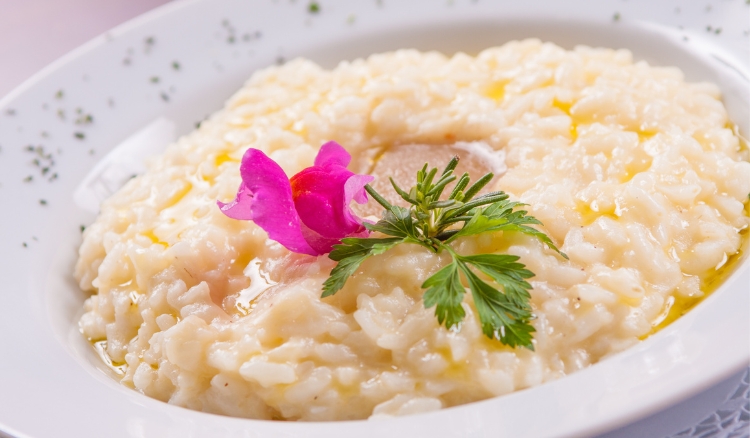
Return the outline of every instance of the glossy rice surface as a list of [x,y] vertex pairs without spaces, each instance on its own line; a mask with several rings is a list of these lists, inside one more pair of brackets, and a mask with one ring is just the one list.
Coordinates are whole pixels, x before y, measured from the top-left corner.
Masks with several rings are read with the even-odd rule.
[[[149,168],[103,204],[100,216],[85,232],[75,273],[82,289],[91,292],[79,327],[119,372],[122,383],[151,397],[196,410],[247,418],[301,420],[344,420],[422,412],[489,398],[557,379],[638,343],[676,307],[701,298],[701,284],[738,251],[749,221],[745,208],[750,187],[748,153],[734,133],[715,84],[686,82],[680,69],[634,62],[630,51],[579,47],[571,51],[532,39],[485,50],[475,57],[403,50],[345,63],[330,71],[301,59],[257,72],[216,114],[149,163]],[[385,171],[377,163],[402,146],[414,144],[440,148],[479,143],[483,152],[469,158],[493,155],[489,168],[502,168],[493,188],[529,205],[529,212],[545,224],[541,227],[571,259],[566,261],[527,236],[498,233],[465,238],[454,245],[463,254],[500,252],[514,254],[533,271],[534,350],[508,348],[482,335],[470,293],[463,299],[466,317],[459,330],[447,331],[423,305],[421,283],[449,261],[445,254],[435,255],[415,245],[403,245],[368,260],[337,295],[321,300],[321,286],[335,263],[327,258],[290,254],[251,222],[228,219],[215,204],[233,199],[240,181],[239,162],[247,147],[262,149],[291,175],[312,164],[319,145],[335,139],[354,156],[354,172]]]

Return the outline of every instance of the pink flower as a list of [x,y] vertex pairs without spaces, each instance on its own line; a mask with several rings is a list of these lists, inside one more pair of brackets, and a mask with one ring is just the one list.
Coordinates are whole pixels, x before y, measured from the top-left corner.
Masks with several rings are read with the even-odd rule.
[[231,219],[252,220],[267,232],[270,238],[278,242],[291,251],[316,256],[330,252],[333,245],[340,243],[342,238],[350,236],[365,237],[368,233],[361,221],[350,211],[349,204],[353,200],[361,204],[368,202],[364,186],[375,178],[368,175],[357,175],[346,169],[352,157],[337,142],[331,141],[321,147],[313,166],[305,169],[288,179],[281,167],[259,150],[251,148],[244,154],[240,168],[242,179],[235,201],[227,203],[216,201],[222,212]]

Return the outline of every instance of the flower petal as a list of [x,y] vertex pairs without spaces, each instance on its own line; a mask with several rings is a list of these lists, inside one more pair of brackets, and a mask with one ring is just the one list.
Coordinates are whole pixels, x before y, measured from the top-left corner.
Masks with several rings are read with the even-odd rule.
[[348,210],[349,203],[353,200],[359,204],[364,204],[368,202],[367,193],[364,187],[370,182],[374,180],[374,177],[370,175],[363,175],[355,174],[346,181],[344,188],[345,196],[344,203]]
[[346,180],[355,175],[343,167],[335,165],[328,170],[317,166],[305,169],[291,178],[290,182],[295,206],[302,221],[307,227],[325,237],[340,239],[352,233],[360,231],[361,225],[349,215],[343,214],[349,208],[344,204]]
[[282,169],[272,160],[259,150],[249,149],[243,158],[240,170],[243,181],[239,188],[235,200],[229,203],[217,202],[221,210],[230,218],[252,220],[267,232],[269,237],[294,252],[316,255],[327,253],[343,238],[349,236],[366,237],[368,233],[361,220],[354,215],[348,206],[352,200],[361,203],[368,202],[364,186],[374,178],[367,175],[357,175],[346,169],[352,158],[345,149],[332,140],[322,146],[315,160],[315,165],[300,172],[288,180]]
[[322,145],[314,161],[314,166],[325,167],[336,165],[346,168],[351,160],[351,156],[344,148],[334,141],[330,141]]
[[334,245],[341,243],[341,238],[331,238],[325,237],[307,227],[304,223],[301,223],[302,234],[307,242],[311,247],[314,250],[321,254],[330,253]]
[[252,220],[252,194],[243,182],[240,185],[235,200],[228,203],[224,203],[217,200],[217,204],[225,215],[233,219],[242,220]]
[[249,149],[243,157],[240,171],[243,181],[235,201],[227,204],[218,203],[221,209],[227,216],[234,218],[251,219],[268,233],[269,238],[278,242],[288,249],[294,252],[315,255],[323,254],[311,247],[305,239],[303,235],[299,216],[294,206],[289,180],[281,167],[259,150]]

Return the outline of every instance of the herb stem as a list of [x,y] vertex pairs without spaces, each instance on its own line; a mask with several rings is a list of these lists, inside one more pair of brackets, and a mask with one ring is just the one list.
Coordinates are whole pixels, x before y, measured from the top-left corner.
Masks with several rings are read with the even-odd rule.
[[[415,243],[436,254],[444,250],[450,254],[451,262],[423,282],[423,302],[426,308],[435,308],[435,315],[439,323],[447,328],[459,326],[465,315],[462,305],[467,289],[471,294],[483,333],[489,338],[513,348],[519,346],[533,350],[533,326],[529,323],[533,317],[530,301],[531,285],[525,280],[534,276],[513,254],[479,254],[459,255],[451,244],[458,238],[499,231],[523,233],[536,238],[565,257],[548,236],[529,225],[542,225],[539,221],[524,210],[516,208],[525,204],[508,200],[509,196],[501,191],[492,192],[473,198],[494,178],[492,173],[485,174],[471,186],[468,172],[460,176],[447,199],[440,199],[443,190],[457,179],[453,172],[458,162],[458,157],[453,157],[435,183],[438,170],[427,165],[417,172],[417,183],[407,192],[390,179],[393,189],[411,205],[407,208],[390,204],[369,185],[365,185],[366,192],[386,210],[380,222],[364,224],[368,230],[390,236],[385,238],[345,238],[328,256],[337,263],[323,287],[323,296],[329,296],[341,289],[351,275],[355,275],[362,262],[369,257],[378,255],[401,243]],[[459,228],[454,225],[463,222]]]
[[387,210],[391,210],[393,206],[373,189],[369,184],[365,184],[365,189],[369,195],[373,197],[377,202]]

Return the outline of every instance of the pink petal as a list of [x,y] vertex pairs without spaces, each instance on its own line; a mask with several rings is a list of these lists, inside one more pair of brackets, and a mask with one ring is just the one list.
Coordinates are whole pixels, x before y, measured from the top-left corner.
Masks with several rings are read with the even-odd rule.
[[348,208],[345,202],[345,183],[354,174],[342,167],[335,165],[326,169],[316,166],[305,169],[291,178],[291,182],[294,204],[303,223],[312,230],[327,238],[342,238],[352,233],[360,231],[361,225],[349,215],[343,214]]
[[355,174],[347,180],[344,188],[345,196],[344,203],[347,207],[352,200],[353,200],[359,204],[364,204],[368,202],[367,193],[364,187],[370,182],[374,180],[374,177],[370,175],[361,175]]
[[341,242],[341,238],[329,238],[322,236],[309,228],[303,223],[301,225],[302,234],[309,245],[320,254],[325,254],[331,252],[333,246]]
[[240,186],[235,200],[229,203],[218,202],[219,207],[228,217],[254,221],[268,233],[269,237],[294,252],[316,255],[327,253],[343,238],[349,236],[366,237],[369,233],[362,225],[361,220],[352,213],[349,206],[352,200],[361,203],[368,202],[364,186],[375,178],[367,175],[357,175],[345,168],[352,159],[345,149],[332,140],[322,146],[315,160],[315,165],[300,172],[288,180],[282,169],[261,151],[250,149],[245,153],[240,170],[243,182]]
[[314,166],[325,167],[336,165],[346,168],[351,160],[351,156],[344,148],[334,141],[330,141],[322,145],[315,159]]
[[346,169],[351,159],[346,150],[335,142],[331,141],[323,145],[315,160],[315,166],[305,169],[291,178],[291,182],[294,202],[303,224],[322,236],[329,238],[341,238],[354,234],[366,233],[361,221],[351,212],[349,205],[352,200],[362,203],[368,202],[363,186],[375,178],[367,175],[357,175]]
[[278,242],[288,249],[294,252],[315,255],[323,254],[311,247],[305,239],[302,232],[299,216],[294,206],[289,180],[281,167],[259,150],[249,149],[243,157],[240,171],[243,181],[235,201],[227,204],[218,203],[221,209],[228,217],[247,219],[251,219],[268,233],[269,238]]
[[223,213],[227,216],[233,219],[244,220],[252,220],[252,211],[251,207],[252,203],[252,193],[247,188],[243,181],[240,185],[235,200],[228,203],[224,203],[218,200],[217,203]]

